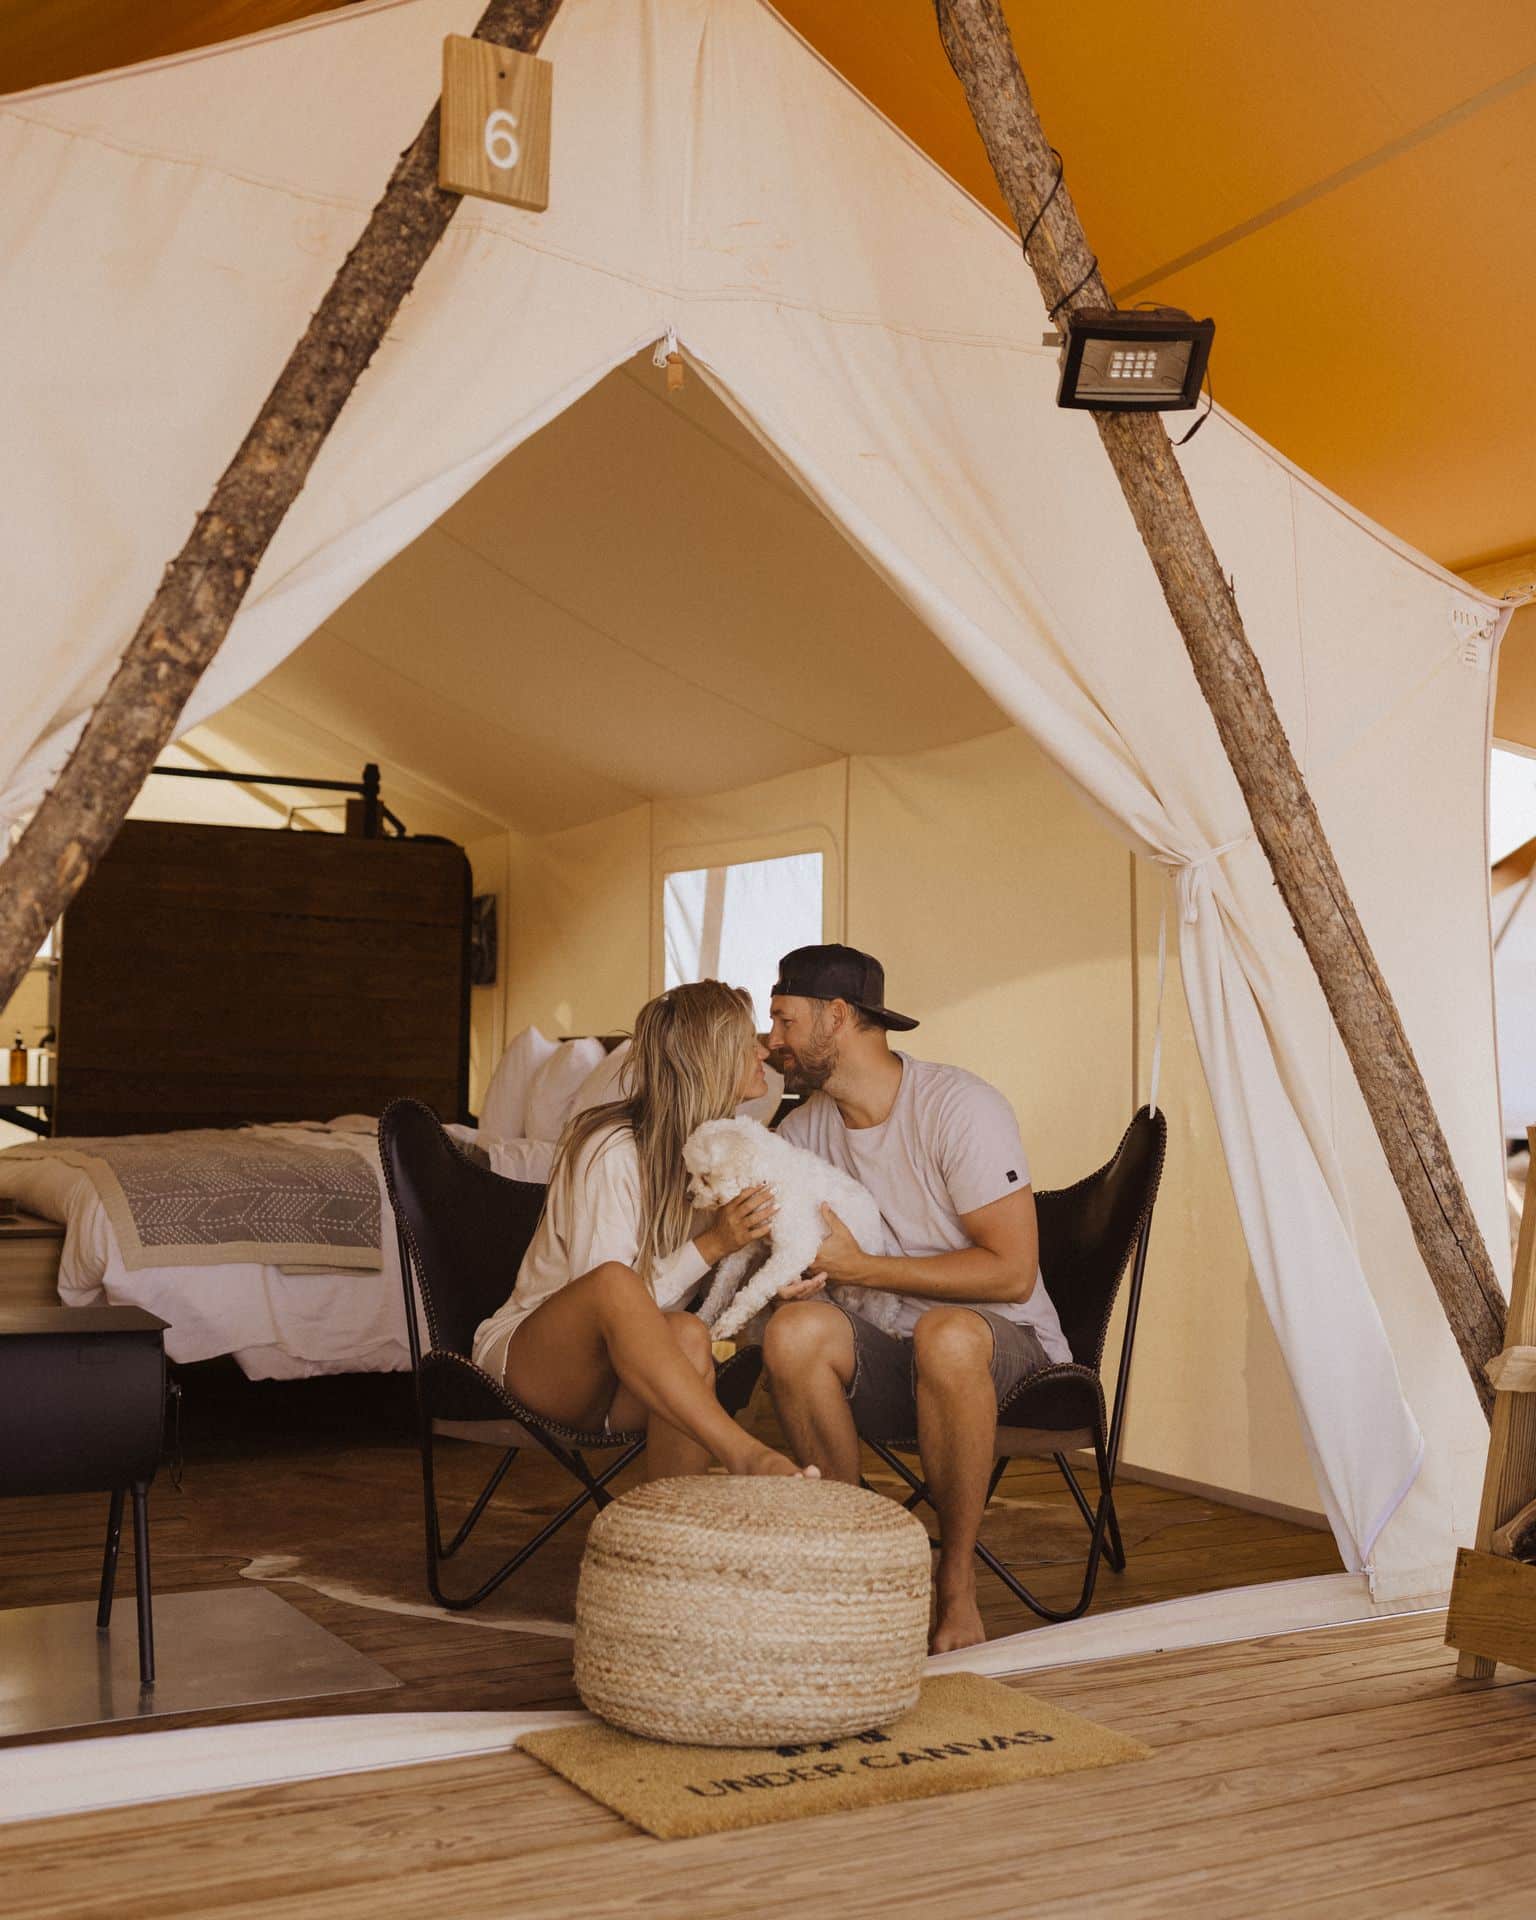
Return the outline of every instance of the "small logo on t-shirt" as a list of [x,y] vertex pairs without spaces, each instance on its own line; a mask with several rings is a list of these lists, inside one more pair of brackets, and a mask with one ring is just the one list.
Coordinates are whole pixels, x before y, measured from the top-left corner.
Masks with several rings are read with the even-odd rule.
[[1016,1170],[1008,1169],[1006,1177],[1009,1183],[1017,1183],[1019,1177]]

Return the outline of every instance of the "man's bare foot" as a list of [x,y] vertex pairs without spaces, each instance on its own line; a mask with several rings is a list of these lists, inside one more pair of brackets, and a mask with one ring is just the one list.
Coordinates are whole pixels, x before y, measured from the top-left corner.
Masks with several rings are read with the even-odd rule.
[[820,1479],[820,1470],[814,1465],[802,1469],[789,1457],[765,1446],[746,1460],[739,1470],[750,1476],[805,1477],[811,1479]]
[[985,1642],[986,1635],[974,1594],[947,1599],[941,1596],[938,1603],[937,1619],[930,1639],[929,1654],[945,1653]]

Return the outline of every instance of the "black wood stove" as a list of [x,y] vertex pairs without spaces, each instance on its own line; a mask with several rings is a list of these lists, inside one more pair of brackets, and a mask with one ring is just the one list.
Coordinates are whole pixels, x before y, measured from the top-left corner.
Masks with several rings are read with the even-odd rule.
[[154,1670],[147,1494],[161,1457],[166,1399],[165,1322],[136,1307],[73,1308],[50,1305],[0,1307],[0,1496],[38,1496],[99,1491],[111,1494],[97,1618],[98,1631],[107,1631],[110,1621],[125,1494],[132,1494],[141,1685],[153,1684]]

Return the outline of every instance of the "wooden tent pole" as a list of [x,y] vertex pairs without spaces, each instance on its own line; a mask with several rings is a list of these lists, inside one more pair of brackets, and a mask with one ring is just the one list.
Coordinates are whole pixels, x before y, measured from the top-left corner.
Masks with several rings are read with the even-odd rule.
[[[1092,415],[1187,650],[1278,885],[1318,977],[1404,1203],[1414,1235],[1486,1415],[1492,1410],[1492,1391],[1483,1368],[1503,1347],[1505,1301],[1399,1015],[1352,904],[1224,576],[1158,414],[1117,412]],[[1113,305],[1041,127],[999,0],[935,0],[940,33],[1001,189],[1021,233],[1032,232],[1026,258],[1052,314]]]
[[[160,586],[64,768],[0,870],[0,1006],[8,1001],[44,938],[111,842],[241,604],[256,567],[301,488],[332,426],[459,206],[461,196],[437,186],[440,101],[405,151],[361,236],[340,269],[182,549],[165,571]],[[490,0],[474,36],[521,52],[537,50],[561,0]]]

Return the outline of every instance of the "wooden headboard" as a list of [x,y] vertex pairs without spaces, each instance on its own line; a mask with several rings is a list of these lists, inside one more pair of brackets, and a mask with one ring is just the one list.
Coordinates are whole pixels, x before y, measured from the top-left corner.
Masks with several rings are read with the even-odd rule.
[[70,907],[63,927],[54,1134],[115,1134],[282,1119],[324,1119],[347,1112],[377,1113],[395,1095],[415,1095],[449,1120],[465,1117],[468,1091],[470,875],[464,851],[445,842],[130,820]]

